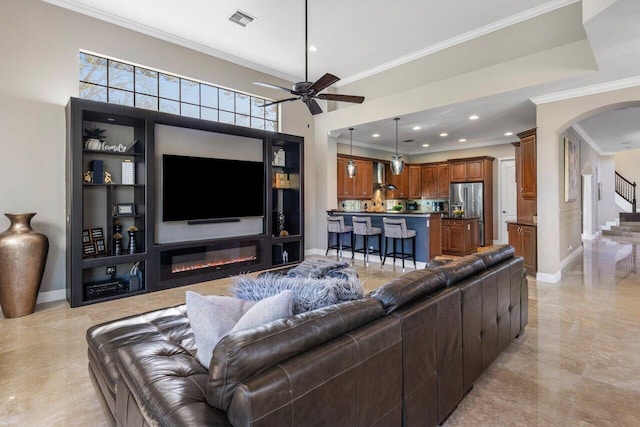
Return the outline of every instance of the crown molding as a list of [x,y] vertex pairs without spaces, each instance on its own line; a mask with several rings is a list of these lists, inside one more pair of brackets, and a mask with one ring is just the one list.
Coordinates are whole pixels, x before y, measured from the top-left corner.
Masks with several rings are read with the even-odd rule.
[[508,27],[581,1],[582,0],[553,0],[536,7],[500,20],[428,47],[393,60],[375,67],[342,79],[334,84],[337,88],[404,64],[438,52]]
[[72,0],[41,0],[47,3],[57,6],[103,21],[162,40],[190,49],[260,72],[292,82],[297,81],[296,77],[278,71],[204,45],[190,41],[185,39],[145,25],[140,23],[117,16],[108,12],[84,5]]
[[582,87],[530,98],[530,99],[534,104],[538,105],[560,101],[571,99],[579,97],[597,94],[611,91],[625,89],[633,87],[640,86],[640,76],[633,77]]
[[577,133],[580,138],[581,138],[593,149],[601,156],[615,155],[615,152],[603,152],[592,137],[588,133],[583,127],[578,124],[574,124],[571,128]]

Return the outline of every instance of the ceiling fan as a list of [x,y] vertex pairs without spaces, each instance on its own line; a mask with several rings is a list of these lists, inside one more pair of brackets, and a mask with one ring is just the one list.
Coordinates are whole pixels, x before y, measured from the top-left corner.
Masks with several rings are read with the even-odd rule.
[[320,94],[320,92],[334,83],[340,80],[338,77],[329,73],[324,74],[321,78],[313,82],[308,82],[308,33],[307,0],[305,0],[305,81],[295,83],[291,89],[268,83],[257,81],[254,84],[287,92],[295,96],[293,97],[265,104],[261,107],[266,107],[288,101],[301,100],[306,104],[312,116],[323,112],[316,99],[335,101],[357,103],[362,103],[365,98],[361,96],[334,94]]

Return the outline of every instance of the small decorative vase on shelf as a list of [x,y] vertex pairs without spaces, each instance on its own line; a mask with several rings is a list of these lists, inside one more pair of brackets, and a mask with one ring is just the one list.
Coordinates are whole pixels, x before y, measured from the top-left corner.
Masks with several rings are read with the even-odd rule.
[[46,262],[49,246],[48,238],[43,234],[36,232],[31,228],[30,221],[37,213],[23,213],[17,214],[5,213],[11,222],[9,229],[0,234],[0,304],[4,318],[11,318],[24,316],[33,313],[42,279]]
[[128,247],[128,252],[129,254],[133,254],[137,252],[136,234],[138,230],[137,227],[129,227],[127,231],[128,231],[129,238]]
[[123,251],[123,236],[119,232],[114,235],[114,255],[119,256],[117,255],[122,255]]

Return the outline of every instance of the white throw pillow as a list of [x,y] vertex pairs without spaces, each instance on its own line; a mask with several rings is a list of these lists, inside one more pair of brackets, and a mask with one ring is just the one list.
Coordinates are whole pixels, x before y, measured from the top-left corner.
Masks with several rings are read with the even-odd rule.
[[279,319],[292,316],[293,296],[293,292],[289,290],[285,290],[276,295],[263,299],[257,302],[242,316],[229,333],[251,328],[260,325]]
[[214,347],[236,324],[245,313],[257,303],[253,301],[247,301],[232,297],[212,295],[204,296],[192,291],[186,291],[186,300],[187,316],[194,334],[197,350],[196,358],[204,367],[208,368]]

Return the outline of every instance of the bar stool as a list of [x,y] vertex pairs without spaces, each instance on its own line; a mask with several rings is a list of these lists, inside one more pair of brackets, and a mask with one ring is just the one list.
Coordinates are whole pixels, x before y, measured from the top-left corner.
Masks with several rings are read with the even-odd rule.
[[[327,256],[330,249],[336,249],[339,260],[342,260],[342,253],[343,249],[349,249],[353,250],[353,226],[346,226],[344,222],[344,217],[340,214],[335,216],[327,216],[327,228],[328,232],[327,249],[325,256]],[[342,236],[345,234],[349,236],[350,245],[346,245],[342,243]],[[336,243],[332,245],[331,240],[332,236],[336,236]]]
[[[353,240],[352,261],[355,255],[355,252],[364,253],[365,266],[369,265],[368,258],[369,260],[369,254],[376,253],[380,254],[381,266],[382,264],[382,245],[381,236],[382,232],[381,228],[371,226],[371,217],[365,217],[353,216],[353,233],[354,235]],[[378,245],[378,249],[369,249],[369,237],[372,237],[377,235]],[[362,236],[363,246],[361,249],[357,249],[357,236]]]
[[[407,229],[406,224],[406,220],[403,218],[394,219],[383,217],[383,223],[385,239],[385,252],[382,265],[384,264],[388,255],[392,255],[394,260],[394,267],[395,265],[396,258],[402,258],[403,273],[405,269],[404,260],[408,258],[413,258],[414,268],[417,268],[415,257],[416,244],[415,241],[416,231]],[[412,247],[412,253],[406,253],[404,244],[406,240],[410,240]],[[399,239],[402,249],[399,253],[396,248],[396,243]],[[389,244],[387,239],[391,239],[392,245],[391,244],[392,252],[388,252]]]

